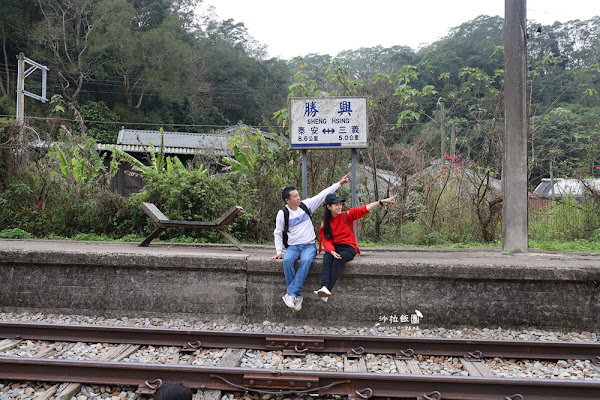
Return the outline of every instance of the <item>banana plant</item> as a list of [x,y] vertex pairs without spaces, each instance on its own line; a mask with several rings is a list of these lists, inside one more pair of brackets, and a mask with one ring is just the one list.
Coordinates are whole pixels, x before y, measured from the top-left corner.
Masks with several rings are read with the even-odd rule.
[[131,165],[133,170],[140,172],[143,174],[150,174],[156,171],[152,166],[145,165],[139,160],[134,157],[128,153],[120,149],[115,146],[107,146],[107,149],[121,161],[125,161]]
[[55,150],[55,154],[58,160],[61,171],[65,177],[73,176],[76,181],[83,182],[90,182],[95,180],[102,176],[108,175],[111,179],[116,173],[118,164],[113,156],[108,170],[104,164],[104,160],[107,155],[100,156],[95,147],[95,143],[93,139],[88,139],[85,144],[81,144],[74,146],[69,149],[70,154],[65,152],[58,144],[54,144]]

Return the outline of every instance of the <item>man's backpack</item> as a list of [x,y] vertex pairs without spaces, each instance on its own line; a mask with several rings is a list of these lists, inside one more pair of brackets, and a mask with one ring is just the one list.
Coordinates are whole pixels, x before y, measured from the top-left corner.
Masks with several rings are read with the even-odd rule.
[[[282,210],[284,215],[284,229],[282,234],[283,238],[283,244],[286,249],[288,246],[288,239],[289,217],[289,210],[286,205]],[[306,204],[302,202],[300,204],[300,208],[306,212],[308,214],[309,218],[313,218],[310,210]]]

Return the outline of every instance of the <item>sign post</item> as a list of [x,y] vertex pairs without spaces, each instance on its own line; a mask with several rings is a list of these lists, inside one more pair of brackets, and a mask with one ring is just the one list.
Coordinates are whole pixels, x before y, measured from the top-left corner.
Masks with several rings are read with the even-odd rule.
[[345,97],[326,97],[292,98],[290,106],[290,133],[291,149],[302,150],[302,178],[303,198],[308,198],[306,176],[306,149],[352,149],[352,168],[351,172],[352,188],[352,207],[356,207],[356,148],[368,148],[367,97]]

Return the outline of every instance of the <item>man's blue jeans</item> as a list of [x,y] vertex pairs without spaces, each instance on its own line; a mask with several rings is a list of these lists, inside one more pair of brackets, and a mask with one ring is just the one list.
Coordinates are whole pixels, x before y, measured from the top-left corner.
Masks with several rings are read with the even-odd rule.
[[[287,288],[287,294],[289,294],[297,297],[301,295],[301,289],[312,264],[314,262],[317,252],[316,246],[313,242],[308,244],[290,245],[284,253],[283,258],[283,266]],[[294,265],[297,259],[300,258],[299,267],[296,272]]]

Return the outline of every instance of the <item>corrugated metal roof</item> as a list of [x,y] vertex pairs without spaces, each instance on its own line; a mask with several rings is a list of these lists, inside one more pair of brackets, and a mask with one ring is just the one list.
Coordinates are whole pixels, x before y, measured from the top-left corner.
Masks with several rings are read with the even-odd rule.
[[[578,179],[554,178],[554,194],[556,198],[566,197],[570,196],[575,197],[582,197],[586,191],[585,185]],[[539,193],[540,197],[548,198],[552,198],[552,185],[549,178],[543,178],[541,183],[536,188],[533,192],[535,194]],[[600,179],[596,178],[592,179],[584,179],[584,182],[591,187],[600,191]]]
[[[204,148],[193,148],[171,147],[165,146],[164,150],[165,154],[194,155],[201,155],[232,156],[234,152],[229,148],[225,149],[219,148],[212,148],[208,147]],[[111,147],[115,147],[120,150],[130,153],[135,152],[142,153],[146,153],[150,151],[150,147],[143,145],[121,145],[97,144],[96,146],[97,150],[110,150]],[[160,146],[154,146],[153,151],[157,154],[160,150]]]
[[[228,136],[221,134],[193,133],[174,132],[163,132],[163,141],[166,148],[172,149],[176,148],[197,149],[213,149],[219,151],[229,151],[229,147],[227,143]],[[118,135],[117,144],[121,145],[136,146],[129,150],[125,151],[146,151],[145,147],[151,144],[158,148],[161,144],[161,133],[158,131],[153,131],[126,129],[121,129]],[[140,146],[145,149],[139,150]]]
[[[379,168],[377,170],[377,175],[378,179],[383,181],[391,186],[395,186],[401,184],[401,178],[393,172]],[[364,171],[372,176],[372,171],[374,170],[370,166],[362,164],[357,164],[357,168]]]

